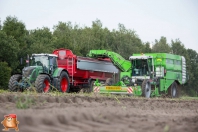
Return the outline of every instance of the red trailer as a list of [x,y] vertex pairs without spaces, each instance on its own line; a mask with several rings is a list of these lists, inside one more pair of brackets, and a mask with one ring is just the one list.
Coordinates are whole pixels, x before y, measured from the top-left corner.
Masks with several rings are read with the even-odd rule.
[[57,62],[58,60],[58,67],[66,70],[69,77],[70,85],[70,91],[72,92],[76,92],[82,89],[83,87],[86,92],[91,92],[93,89],[93,84],[96,79],[99,79],[100,81],[104,81],[104,83],[107,78],[112,78],[113,75],[118,73],[119,71],[112,63],[110,59],[106,59],[100,58],[96,59],[85,57],[81,57],[74,54],[73,54],[71,50],[62,48],[53,51],[53,55],[54,54],[58,56]]

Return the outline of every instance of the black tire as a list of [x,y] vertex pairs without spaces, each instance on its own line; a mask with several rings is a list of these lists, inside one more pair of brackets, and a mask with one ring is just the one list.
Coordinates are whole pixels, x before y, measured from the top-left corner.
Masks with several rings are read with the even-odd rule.
[[112,86],[114,82],[112,78],[107,78],[105,84],[107,86]]
[[170,87],[169,86],[168,93],[169,97],[174,98],[178,98],[180,95],[180,89],[179,85],[175,82],[174,81]]
[[37,92],[41,93],[45,92],[43,93],[46,93],[50,91],[50,77],[48,75],[44,74],[39,74],[41,75],[37,75],[39,76],[37,77],[35,82],[35,86],[37,90]]
[[64,71],[63,71],[60,76],[59,80],[58,81],[58,90],[61,92],[67,92],[67,94],[70,90],[70,84],[68,74]]
[[141,86],[142,90],[142,96],[148,98],[150,98],[151,92],[151,84],[149,80],[144,80],[142,84],[142,88]]
[[90,83],[89,92],[88,90],[89,93],[94,91],[93,90],[95,80],[92,80]]
[[91,80],[89,86],[89,88],[84,88],[83,92],[88,93],[94,92],[93,91],[93,89],[95,80]]
[[10,91],[15,92],[21,92],[24,90],[18,86],[17,83],[21,81],[22,79],[22,75],[18,74],[14,74],[16,75],[12,75],[9,81],[9,85],[8,86]]

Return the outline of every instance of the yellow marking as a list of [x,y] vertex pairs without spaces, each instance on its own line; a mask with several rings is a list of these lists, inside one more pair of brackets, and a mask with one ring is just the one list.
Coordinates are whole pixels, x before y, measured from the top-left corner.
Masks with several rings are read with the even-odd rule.
[[119,86],[106,86],[106,90],[121,90],[121,87]]
[[162,61],[162,59],[157,59],[157,61]]

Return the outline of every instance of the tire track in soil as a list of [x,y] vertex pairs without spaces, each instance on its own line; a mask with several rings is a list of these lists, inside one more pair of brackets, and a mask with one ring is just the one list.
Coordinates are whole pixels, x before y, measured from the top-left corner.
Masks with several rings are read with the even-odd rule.
[[[198,100],[176,100],[157,98],[148,99],[138,98],[130,97],[132,98],[121,98],[117,97],[119,101],[112,97],[89,97],[81,95],[71,96],[65,96],[55,97],[50,95],[44,94],[39,94],[36,96],[28,96],[36,103],[28,109],[22,110],[16,108],[17,98],[24,96],[23,94],[9,93],[11,94],[0,95],[0,108],[1,122],[4,118],[3,115],[13,113],[17,114],[19,122],[20,122],[19,127],[20,131],[25,131],[34,132],[36,131],[41,132],[46,131],[50,132],[54,131],[59,132],[69,131],[82,132],[95,132],[99,131],[108,132],[118,132],[122,131],[129,132],[164,131],[165,127],[171,132],[179,131],[184,132],[189,131],[194,132],[198,132]],[[2,125],[0,125],[0,129],[4,129]]]

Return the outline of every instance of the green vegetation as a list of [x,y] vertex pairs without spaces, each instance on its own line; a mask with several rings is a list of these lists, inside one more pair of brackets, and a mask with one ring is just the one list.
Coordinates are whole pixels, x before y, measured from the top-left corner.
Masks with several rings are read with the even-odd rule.
[[21,96],[16,98],[16,107],[19,109],[26,109],[32,107],[30,106],[34,104],[34,100],[27,95],[23,96]]
[[[32,30],[27,30],[24,23],[18,20],[16,17],[8,16],[1,26],[0,31],[0,45],[1,49],[0,56],[1,72],[4,72],[6,74],[0,74],[0,89],[7,89],[6,85],[7,86],[10,76],[15,73],[20,72],[25,65],[25,61],[27,54],[38,53],[52,53],[53,50],[59,48],[65,48],[70,49],[76,54],[80,56],[85,56],[90,50],[97,49],[101,49],[110,50],[115,52],[121,55],[126,59],[134,53],[146,53],[157,52],[172,53],[178,55],[185,56],[187,63],[187,70],[189,75],[189,79],[188,83],[184,87],[184,93],[191,96],[198,96],[198,54],[195,50],[191,49],[186,49],[183,44],[179,39],[172,40],[171,43],[167,43],[166,37],[156,38],[156,39],[151,50],[149,42],[143,42],[136,33],[136,31],[128,29],[122,24],[118,24],[118,28],[111,31],[107,28],[102,26],[102,22],[98,19],[92,22],[92,26],[90,27],[85,26],[81,27],[75,23],[74,25],[70,22],[59,22],[56,26],[55,24],[52,32],[48,27],[39,28]],[[20,65],[20,58],[23,58],[23,65]]]
[[1,89],[5,89],[8,85],[8,80],[10,79],[11,69],[12,68],[8,67],[8,63],[6,62],[0,62],[0,79],[1,79],[0,83],[0,87]]
[[181,99],[184,100],[198,100],[198,97],[194,97],[186,96],[182,96]]

